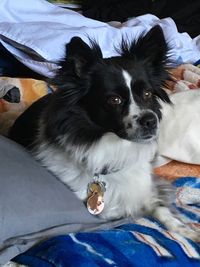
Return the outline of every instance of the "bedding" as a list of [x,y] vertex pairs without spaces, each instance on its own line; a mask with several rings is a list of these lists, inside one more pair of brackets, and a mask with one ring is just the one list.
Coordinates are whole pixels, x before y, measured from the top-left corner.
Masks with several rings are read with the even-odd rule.
[[48,237],[65,233],[90,230],[95,229],[102,229],[109,228],[122,223],[120,220],[110,223],[106,223],[102,220],[89,214],[83,203],[62,183],[53,176],[45,169],[41,167],[39,163],[35,161],[25,149],[8,139],[0,136],[0,189],[0,267],[15,256],[29,248],[36,243]]
[[[0,82],[4,84],[5,88],[7,86],[12,86],[18,88],[19,92],[19,96],[20,100],[19,103],[11,103],[0,97],[0,134],[5,135],[7,135],[8,130],[19,115],[31,104],[39,98],[48,93],[52,91],[52,90],[44,81],[40,80],[30,79],[26,78],[22,78],[0,77]],[[2,86],[0,89],[3,90]]]
[[[143,218],[134,222],[130,218],[113,222],[106,223],[88,214],[82,202],[75,198],[72,192],[45,170],[21,147],[3,137],[0,137],[0,160],[1,164],[0,175],[0,266],[13,267],[23,264],[30,267],[71,266],[154,266],[200,266],[200,246],[174,233],[170,233],[158,222],[151,218]],[[160,24],[164,31],[165,36],[172,47],[172,57],[175,61],[175,65],[183,62],[194,62],[200,60],[200,49],[199,36],[193,39],[186,33],[179,33],[175,24],[171,18],[160,19],[154,15],[148,14],[122,22],[105,23],[86,18],[80,14],[70,10],[62,9],[43,0],[29,0],[29,5],[24,5],[24,1],[2,0],[0,7],[1,12],[0,25],[0,41],[3,48],[26,67],[25,74],[30,73],[31,77],[51,77],[58,66],[57,61],[64,55],[64,44],[70,40],[72,36],[78,35],[88,42],[87,34],[99,42],[105,57],[116,55],[113,46],[106,41],[112,39],[116,46],[124,34],[136,38],[140,32],[145,32],[156,24]],[[155,162],[154,173],[171,180],[177,188],[177,197],[172,208],[178,208],[188,226],[198,230],[200,226],[199,210],[200,196],[200,179],[199,148],[198,135],[192,134],[199,131],[199,112],[198,101],[200,97],[199,85],[200,77],[199,69],[189,64],[184,64],[171,71],[175,78],[166,89],[175,104],[173,108],[165,108],[165,118],[161,131],[159,161]],[[21,101],[17,104],[8,104],[5,100],[0,100],[0,129],[4,135],[7,131],[2,131],[4,123],[12,123],[21,112],[37,99],[53,89],[43,81],[39,80],[4,77],[0,78],[19,86],[21,94]],[[192,129],[188,128],[187,123],[192,120]],[[184,109],[182,105],[183,98],[188,109]],[[180,128],[177,120],[184,122]],[[174,111],[179,112],[179,117],[175,117]],[[18,74],[19,70],[13,69],[13,73]],[[183,138],[190,136],[195,138]]]
[[171,71],[175,81],[168,83],[167,93],[168,91],[171,100],[174,105],[165,105],[163,112],[163,119],[161,125],[159,141],[159,153],[161,156],[160,161],[156,164],[161,165],[154,169],[156,174],[165,178],[172,179],[187,175],[192,176],[200,176],[199,151],[200,151],[199,142],[199,107],[200,97],[199,99],[200,70],[199,68],[189,64],[184,64]]
[[[122,36],[133,39],[146,32],[152,27],[156,25],[160,25],[164,32],[166,39],[172,50],[170,54],[171,59],[176,63],[184,62],[185,63],[193,63],[200,59],[199,36],[193,39],[186,33],[178,33],[175,22],[170,18],[166,18],[160,19],[154,15],[148,14],[133,18],[125,22],[119,27],[114,27],[109,24],[87,18],[77,12],[70,10],[61,8],[43,0],[29,0],[29,5],[24,5],[24,0],[1,0],[0,11],[0,43],[21,62],[26,66],[38,73],[46,77],[50,77],[54,74],[54,70],[58,67],[57,62],[64,56],[65,44],[69,42],[73,36],[80,36],[85,42],[89,44],[88,36],[98,42],[101,48],[104,57],[110,57],[118,54],[114,48],[119,46]],[[112,43],[107,41],[112,39]]]
[[[16,264],[21,264],[32,267],[43,267],[58,266],[62,267],[71,266],[85,266],[89,267],[100,266],[140,266],[144,267],[163,266],[169,266],[173,267],[182,266],[186,267],[192,266],[196,267],[200,265],[200,246],[174,233],[168,231],[158,222],[150,218],[142,218],[134,223],[124,224],[111,229],[85,233],[81,232],[57,236],[52,238],[33,247],[24,253],[17,256],[12,260],[13,264],[9,263],[4,267],[19,266]],[[198,229],[200,225],[199,209],[200,195],[200,178],[186,177],[173,182],[177,189],[177,198],[175,202],[176,209],[179,209],[184,219],[191,226]]]

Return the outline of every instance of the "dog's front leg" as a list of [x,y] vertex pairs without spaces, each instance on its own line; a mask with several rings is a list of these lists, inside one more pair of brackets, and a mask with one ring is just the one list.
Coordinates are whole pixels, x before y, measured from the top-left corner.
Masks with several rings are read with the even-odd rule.
[[176,191],[174,187],[168,182],[158,177],[153,176],[155,177],[152,177],[155,191],[151,199],[150,204],[148,207],[152,216],[156,219],[158,219],[161,223],[165,225],[168,230],[171,231],[175,232],[188,238],[194,240],[192,241],[200,242],[200,233],[193,230],[181,221],[180,214],[174,209],[170,209],[171,205],[172,205],[172,201],[176,196]]
[[170,231],[177,233],[186,237],[196,242],[200,242],[200,233],[191,229],[180,220],[177,215],[172,212],[171,212],[169,208],[164,206],[156,206],[154,210],[152,212],[152,216],[157,219],[166,226],[166,228]]

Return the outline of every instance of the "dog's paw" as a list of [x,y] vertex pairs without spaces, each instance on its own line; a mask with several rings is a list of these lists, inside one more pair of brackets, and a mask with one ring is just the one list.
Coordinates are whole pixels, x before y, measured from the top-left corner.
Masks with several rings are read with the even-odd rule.
[[189,239],[190,239],[195,242],[200,243],[200,231],[196,230],[195,230],[191,228],[185,224],[179,221],[179,224],[176,224],[173,228],[172,230],[177,233]]
[[200,243],[200,232],[199,230],[195,230],[190,227],[186,224],[182,222],[179,218],[177,218],[175,214],[174,214],[166,207],[162,207],[160,206],[155,209],[153,214],[155,218],[157,218],[160,222],[164,224],[167,229],[172,232],[176,233],[194,241],[195,242]]

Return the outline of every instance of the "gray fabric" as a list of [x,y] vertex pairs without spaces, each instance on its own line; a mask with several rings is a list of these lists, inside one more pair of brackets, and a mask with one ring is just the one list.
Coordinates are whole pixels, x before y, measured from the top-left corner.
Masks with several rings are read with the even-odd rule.
[[[20,236],[33,235],[36,239],[46,236],[42,231],[51,233],[51,230],[47,231],[47,229],[55,228],[52,233],[56,234],[56,229],[63,225],[75,225],[67,230],[81,230],[85,224],[88,230],[90,224],[95,225],[101,223],[101,220],[89,214],[84,205],[65,185],[58,180],[45,169],[38,164],[23,148],[11,141],[3,137],[0,137],[0,252],[0,264],[2,264],[1,257],[4,253],[4,249],[9,246]],[[10,248],[10,251],[15,251],[17,248]]]
[[93,231],[97,229],[108,229],[126,222],[130,222],[129,219],[120,220],[113,222],[104,222],[98,218],[89,214],[83,203],[62,183],[36,162],[27,151],[17,144],[5,138],[0,136],[0,266],[4,264],[18,254],[23,252],[39,241],[59,234],[63,234],[71,232],[84,231]]
[[0,172],[0,225],[1,232],[0,237],[0,242],[16,235],[34,232],[57,225],[68,223],[93,223],[98,222],[97,218],[89,214],[85,208],[83,203],[64,185],[32,159],[30,155],[16,144],[4,138],[0,138],[0,161],[1,165]]

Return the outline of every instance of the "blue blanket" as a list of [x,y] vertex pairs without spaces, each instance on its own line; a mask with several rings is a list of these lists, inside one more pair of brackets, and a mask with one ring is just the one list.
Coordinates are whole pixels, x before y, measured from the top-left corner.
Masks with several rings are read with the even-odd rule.
[[[173,267],[177,266],[184,267],[191,266],[195,267],[200,266],[200,246],[189,240],[175,233],[169,232],[158,222],[151,218],[141,218],[133,224],[126,224],[111,230],[104,230],[96,232],[80,233],[74,233],[52,238],[35,246],[24,253],[19,255],[13,259],[14,262],[33,267],[67,267],[74,266],[92,267],[99,266],[115,266],[154,267],[165,266]],[[200,224],[200,178],[187,177],[179,179],[173,183],[177,188],[177,197],[175,203],[176,208],[180,211],[186,223],[194,228],[199,228]]]

